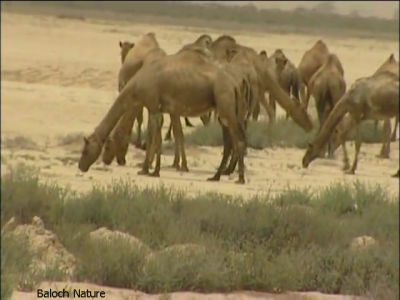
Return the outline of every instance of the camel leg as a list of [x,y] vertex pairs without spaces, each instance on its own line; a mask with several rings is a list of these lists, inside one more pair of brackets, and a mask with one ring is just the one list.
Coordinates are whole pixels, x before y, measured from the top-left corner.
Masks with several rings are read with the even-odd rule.
[[358,121],[355,127],[356,136],[355,143],[355,151],[354,160],[352,166],[350,170],[345,173],[347,174],[354,175],[357,168],[359,155],[361,147],[362,141],[360,126],[360,124]]
[[269,137],[270,135],[271,126],[275,121],[275,114],[273,109],[268,103],[264,95],[261,95],[259,99],[259,103],[263,106],[267,113],[269,118],[269,124],[267,133]]
[[244,171],[244,154],[246,146],[246,133],[243,124],[240,124],[236,123],[235,126],[230,126],[230,132],[233,143],[234,144],[234,148],[238,158],[237,160],[238,164],[238,169],[239,177],[237,181],[234,182],[237,184],[244,184],[245,182]]
[[385,120],[383,123],[383,130],[382,143],[382,147],[380,152],[381,153],[375,156],[378,158],[387,159],[389,158],[390,150],[391,129],[391,127],[390,120]]
[[252,118],[254,121],[258,121],[259,116],[260,112],[260,103],[257,103],[254,108],[252,114]]
[[274,97],[270,95],[269,96],[269,103],[268,103],[271,109],[272,109],[273,115],[273,120],[277,119],[276,118],[276,101]]
[[234,151],[233,149],[231,156],[230,155],[230,160],[227,168],[226,168],[222,171],[222,175],[226,175],[228,176],[233,173],[236,167],[238,160],[238,158],[237,151]]
[[224,146],[223,149],[223,153],[219,168],[218,167],[217,171],[214,176],[207,179],[209,181],[219,181],[222,173],[225,168],[232,150],[232,141],[228,128],[222,124],[221,125],[223,137],[223,142]]
[[183,118],[185,119],[185,125],[188,127],[194,127],[194,125],[192,125],[187,117]]
[[141,133],[142,133],[141,129],[143,121],[143,108],[141,108],[138,112],[136,119],[137,121],[137,138],[135,143],[135,147],[138,148],[142,148],[141,139]]
[[160,113],[155,116],[155,124],[153,124],[153,135],[154,133],[153,144],[152,149],[156,149],[155,153],[156,155],[156,164],[155,168],[153,172],[149,174],[149,176],[154,177],[160,177],[161,159],[162,139],[162,134],[161,132],[163,124],[163,115],[164,114]]
[[166,134],[164,140],[167,141],[171,140],[172,138],[171,134],[172,128],[172,121],[170,121],[170,125],[169,126]]
[[305,100],[306,96],[306,92],[305,91],[306,87],[303,81],[301,81],[299,87],[300,99],[299,99],[303,104],[306,108],[307,110],[307,107],[305,105],[306,101]]
[[178,145],[179,149],[179,153],[182,159],[182,163],[180,167],[178,162],[178,166],[177,170],[183,172],[189,172],[188,166],[187,165],[187,161],[184,146],[184,136],[181,123],[180,121],[180,117],[171,115],[171,121],[175,138],[175,143]]
[[150,163],[152,159],[152,155],[154,159],[154,155],[151,154],[155,152],[154,150],[156,146],[156,139],[155,139],[157,128],[156,129],[157,122],[156,117],[153,113],[152,115],[149,111],[148,122],[147,134],[146,143],[147,145],[145,154],[145,158],[141,166],[141,170],[140,170],[136,173],[139,175],[149,175],[149,171]]
[[397,115],[395,118],[395,124],[394,129],[392,133],[390,141],[393,142],[397,141],[396,140],[396,135],[398,127],[399,122],[399,118]]

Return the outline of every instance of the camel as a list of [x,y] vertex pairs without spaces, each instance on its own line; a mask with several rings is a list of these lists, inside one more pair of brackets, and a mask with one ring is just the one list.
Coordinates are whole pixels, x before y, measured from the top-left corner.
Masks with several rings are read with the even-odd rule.
[[[396,141],[396,133],[399,120],[395,117],[395,127],[392,133],[391,128],[390,119],[383,122],[383,133],[382,147],[379,154],[376,156],[379,158],[390,158],[390,143],[386,139],[387,131],[391,132],[391,136],[390,141]],[[390,72],[399,78],[399,63],[395,59],[393,53],[389,57],[372,76],[375,76],[385,72]],[[338,127],[340,130],[340,134],[345,136],[352,128],[352,121],[351,116],[345,116],[343,120]],[[332,150],[335,151],[340,145],[339,141],[335,136],[332,146]],[[375,120],[375,134],[377,131],[378,120]]]
[[[141,37],[136,43],[132,43],[127,41],[123,42],[119,41],[121,60],[121,67],[118,76],[118,91],[120,92],[129,80],[129,79],[133,77],[142,66],[144,57],[146,56],[149,51],[155,48],[159,48],[159,45],[153,32],[149,32]],[[136,147],[141,147],[141,128],[143,121],[143,111],[138,111],[133,122],[136,118],[138,124],[137,133],[137,139],[135,143]]]
[[[308,147],[302,160],[303,168],[307,168],[310,163],[317,158],[323,146],[325,146],[334,130],[346,113],[350,114],[356,130],[355,153],[353,164],[350,168],[347,152],[345,145],[344,136],[339,134],[339,138],[342,148],[344,156],[344,165],[343,170],[348,174],[354,174],[357,167],[360,150],[362,142],[360,128],[360,123],[365,120],[371,119],[376,120],[390,120],[391,118],[399,116],[399,82],[397,76],[389,72],[384,72],[377,75],[358,79],[349,89],[336,104],[312,143]],[[386,136],[387,141],[390,142],[390,130]]]
[[[339,60],[335,54],[329,54],[326,59],[325,62],[311,78],[309,82],[309,87],[307,91],[307,98],[309,98],[309,94],[311,94],[315,100],[320,127],[321,128],[326,118],[339,100],[344,94],[346,90],[346,83],[340,72],[337,68],[336,62]],[[331,143],[328,143],[328,153],[331,158],[333,154],[331,150]],[[321,157],[325,156],[325,149],[322,150]]]
[[[236,120],[236,110],[231,98],[226,99],[221,95],[215,95],[214,86],[216,76],[221,67],[215,63],[211,63],[207,55],[212,56],[212,52],[203,48],[194,50],[187,50],[167,57],[139,70],[137,74],[130,80],[117,97],[107,114],[89,137],[85,137],[83,149],[78,164],[79,169],[83,172],[87,172],[100,155],[104,142],[121,117],[127,109],[138,109],[145,105],[152,117],[164,113],[177,116],[200,116],[212,110],[218,110],[218,116],[222,116],[222,121],[228,130],[240,156],[243,142],[244,143],[240,125]],[[284,108],[288,110],[295,121],[299,122],[306,131],[312,130],[312,123],[306,112],[295,105],[268,72],[262,71],[263,84],[267,87],[268,91],[277,98]],[[148,160],[145,159],[142,170],[138,173],[160,176],[156,173],[148,174]],[[176,137],[177,142],[183,144],[183,132],[177,132]],[[239,176],[239,183],[244,183],[244,174]],[[186,157],[182,157],[182,165],[187,165]],[[258,58],[257,52],[254,57]],[[262,64],[257,66],[263,68]]]
[[[244,122],[246,123],[250,115],[254,110],[254,108],[260,105],[263,105],[270,117],[270,122],[274,121],[272,112],[263,94],[267,92],[273,97],[277,99],[279,104],[287,111],[304,130],[308,131],[312,129],[312,124],[306,112],[302,109],[300,105],[292,101],[289,97],[280,87],[275,76],[274,69],[276,66],[271,69],[270,62],[259,55],[254,49],[247,47],[238,45],[227,53],[229,63],[239,66],[243,74],[239,75],[246,78],[249,83],[250,89],[250,96],[248,100],[248,108],[246,117],[244,118]],[[223,171],[223,175],[229,175],[234,171],[237,161],[237,153],[233,150],[228,168]],[[277,60],[276,64],[282,69],[285,63],[285,60]]]
[[[305,92],[305,88],[309,89],[308,86],[310,80],[312,76],[323,64],[325,60],[329,54],[329,50],[326,44],[322,40],[318,40],[311,49],[307,50],[304,54],[297,68],[301,79],[300,88],[301,100],[307,110],[308,106],[309,98],[306,97]],[[340,61],[336,61],[337,67],[343,78],[344,76],[344,71]]]
[[[400,68],[399,64],[396,60],[393,53],[392,53],[386,61],[377,69],[373,75],[376,75],[386,71],[393,72],[391,73],[397,74],[398,77],[399,75],[399,68]],[[396,119],[395,124],[395,126],[391,136],[391,141],[395,141],[396,139],[396,133],[399,121],[400,120]],[[389,154],[384,150],[387,150],[382,148],[381,152],[379,156],[383,158],[388,158]],[[378,121],[375,121],[375,134],[377,133]],[[386,124],[384,124],[385,127],[389,126]]]
[[[300,103],[299,89],[300,83],[300,76],[298,71],[294,63],[289,60],[283,52],[282,49],[276,49],[274,53],[270,57],[275,57],[284,56],[287,61],[283,69],[279,75],[279,82],[284,91],[290,95],[292,99],[299,103]],[[289,119],[289,114],[286,112],[286,119]],[[273,106],[274,111],[276,106]]]

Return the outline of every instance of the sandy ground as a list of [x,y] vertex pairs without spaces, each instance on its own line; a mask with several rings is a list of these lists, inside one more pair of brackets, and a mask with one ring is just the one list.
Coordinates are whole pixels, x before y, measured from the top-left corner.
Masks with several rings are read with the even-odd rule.
[[[27,150],[8,149],[2,144],[2,172],[6,171],[7,167],[20,161],[38,167],[42,176],[81,191],[90,189],[93,184],[106,184],[120,178],[132,180],[141,185],[155,185],[162,183],[184,189],[191,193],[211,191],[247,196],[259,193],[278,192],[288,187],[321,188],[337,180],[370,182],[385,185],[392,193],[398,193],[398,181],[389,177],[398,169],[399,142],[392,143],[391,160],[380,160],[374,157],[379,151],[380,145],[363,145],[357,175],[345,177],[340,170],[341,164],[340,157],[335,160],[316,160],[306,171],[301,168],[302,151],[293,149],[270,149],[262,151],[250,151],[246,160],[248,183],[243,186],[234,185],[232,178],[224,178],[218,183],[209,183],[205,179],[213,173],[219,162],[222,149],[206,147],[187,149],[190,173],[180,173],[168,167],[173,161],[172,153],[163,156],[163,166],[160,179],[137,176],[137,163],[143,160],[145,154],[135,149],[129,150],[127,167],[119,167],[115,165],[105,169],[99,162],[84,176],[78,176],[77,161],[82,142],[67,146],[60,146],[60,138],[81,133],[90,134],[109,108],[117,93],[117,75],[120,64],[118,40],[135,40],[144,33],[154,31],[162,47],[169,53],[175,53],[183,44],[191,42],[204,32],[198,29],[176,27],[88,20],[84,22],[47,17],[2,13],[1,24],[2,32],[1,39],[2,45],[1,58],[2,140],[22,136],[35,141],[40,146]],[[363,39],[326,39],[321,37],[341,59],[345,68],[346,78],[349,85],[357,78],[371,74],[392,53],[398,53],[398,42],[386,42]],[[235,36],[239,42],[270,53],[276,48],[282,48],[291,60],[298,64],[302,55],[318,38],[308,36],[225,32]],[[213,30],[208,30],[214,38],[223,33]],[[354,151],[353,147],[349,147],[351,157]],[[198,120],[192,119],[194,124],[199,124]]]

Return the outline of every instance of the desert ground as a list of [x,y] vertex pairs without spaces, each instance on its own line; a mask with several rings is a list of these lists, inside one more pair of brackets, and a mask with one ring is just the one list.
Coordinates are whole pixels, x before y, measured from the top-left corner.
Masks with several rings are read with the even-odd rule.
[[[2,17],[2,95],[2,140],[23,136],[34,141],[37,146],[8,149],[3,142],[2,151],[3,162],[13,163],[22,161],[38,167],[44,178],[50,178],[79,190],[88,190],[94,184],[108,183],[115,179],[128,177],[140,185],[155,185],[162,183],[184,189],[193,193],[204,190],[235,194],[249,195],[266,192],[278,192],[289,186],[309,187],[315,189],[337,180],[373,182],[385,185],[394,193],[398,193],[398,182],[389,176],[397,169],[398,157],[398,142],[392,143],[392,152],[390,160],[375,159],[381,145],[363,145],[359,167],[355,176],[345,176],[340,169],[342,163],[340,157],[333,161],[322,159],[317,160],[305,171],[301,167],[302,150],[290,149],[268,149],[261,151],[250,150],[247,159],[247,185],[236,186],[233,179],[223,178],[218,184],[205,181],[218,166],[222,149],[206,147],[197,148],[189,147],[187,151],[190,173],[180,173],[168,167],[172,164],[173,155],[163,155],[161,178],[157,179],[138,176],[136,164],[144,158],[144,152],[130,147],[126,167],[119,167],[115,164],[105,169],[99,161],[84,177],[78,174],[77,161],[82,143],[82,139],[66,146],[59,146],[69,137],[90,134],[107,111],[117,93],[117,75],[120,64],[118,40],[135,40],[146,32],[154,31],[161,45],[169,53],[174,53],[183,45],[192,41],[204,32],[196,29],[144,24],[135,24],[88,20],[84,22],[44,16],[33,16],[4,13]],[[351,84],[355,79],[372,73],[392,53],[398,53],[398,42],[349,39],[332,39],[321,37],[341,59],[344,65],[347,83]],[[228,32],[236,37],[239,42],[253,47],[257,50],[264,49],[271,53],[275,48],[282,48],[291,60],[298,64],[303,53],[316,41],[316,37],[308,36],[242,33]],[[223,33],[211,29],[207,32],[214,38]],[[200,120],[191,118],[194,124],[200,125]],[[351,159],[354,150],[349,144]]]
[[[135,165],[143,160],[145,154],[140,150],[130,147],[125,168],[114,164],[105,168],[100,161],[91,167],[89,172],[83,175],[78,172],[77,163],[83,142],[81,138],[71,142],[65,140],[90,134],[105,114],[117,95],[117,76],[120,65],[118,42],[126,40],[134,41],[149,31],[155,32],[160,45],[169,53],[173,53],[186,43],[193,42],[203,31],[196,28],[95,20],[78,20],[60,19],[55,17],[2,13],[1,23],[2,33],[1,69],[2,129],[2,173],[19,162],[37,167],[43,179],[55,180],[60,184],[82,191],[88,190],[95,184],[103,185],[122,178],[131,180],[141,186],[162,184],[182,189],[192,194],[202,191],[214,191],[230,194],[239,194],[245,197],[260,193],[275,193],[290,187],[301,187],[316,190],[338,180],[377,183],[387,187],[390,192],[399,193],[398,180],[389,177],[398,169],[399,152],[399,141],[392,143],[390,159],[384,160],[376,158],[381,145],[362,145],[358,169],[355,176],[344,175],[341,170],[341,150],[335,160],[319,159],[312,163],[308,169],[301,169],[301,161],[304,151],[296,149],[269,149],[258,151],[250,149],[246,158],[247,180],[245,185],[234,185],[234,178],[222,178],[219,183],[205,181],[218,166],[222,149],[210,147],[187,147],[189,173],[180,173],[169,167],[172,163],[173,153],[163,155],[162,162],[161,179],[137,176],[138,167]],[[345,68],[345,76],[348,86],[358,78],[372,74],[391,53],[399,53],[398,41],[384,41],[351,38],[335,39],[321,36],[333,52],[339,56]],[[290,59],[297,64],[305,51],[313,45],[318,38],[314,36],[296,35],[261,34],[240,32],[222,32],[211,29],[206,32],[214,38],[224,33],[233,35],[239,42],[259,50],[264,49],[269,53],[281,47]],[[350,160],[355,150],[349,144]],[[192,118],[192,123],[201,126],[199,120]],[[22,142],[23,137],[35,143]],[[169,123],[167,119],[164,124],[166,130]],[[282,109],[277,114],[284,114]]]

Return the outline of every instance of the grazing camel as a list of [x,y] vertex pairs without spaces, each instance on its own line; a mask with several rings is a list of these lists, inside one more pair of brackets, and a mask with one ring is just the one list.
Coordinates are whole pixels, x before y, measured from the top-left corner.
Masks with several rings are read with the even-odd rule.
[[[122,64],[118,76],[118,91],[120,92],[126,84],[138,71],[142,66],[143,60],[149,51],[156,48],[159,48],[159,45],[155,37],[155,33],[151,32],[142,36],[136,43],[124,42],[119,41],[121,60]],[[141,128],[143,121],[143,111],[138,111],[133,121],[136,119],[138,124],[137,133],[137,139],[135,143],[135,147],[141,147]]]
[[[306,109],[307,109],[309,100],[305,94],[305,88],[309,89],[307,88],[310,80],[312,76],[323,64],[325,60],[329,54],[329,50],[326,44],[322,40],[318,40],[311,49],[307,50],[304,54],[297,68],[300,76],[301,81],[300,88],[301,99]],[[336,61],[337,67],[340,72],[344,78],[344,71],[340,61]]]
[[[394,117],[399,116],[399,82],[397,76],[389,72],[385,72],[374,76],[358,79],[342,97],[335,106],[331,113],[328,117],[312,143],[308,147],[302,160],[303,167],[307,168],[310,163],[317,158],[321,149],[328,141],[331,135],[343,117],[346,113],[350,114],[356,130],[355,153],[353,164],[350,169],[348,156],[345,144],[344,136],[339,134],[339,137],[344,156],[344,165],[343,170],[348,174],[354,174],[357,167],[362,140],[359,126],[362,121],[370,119],[377,120],[389,120]],[[390,143],[390,131],[386,138]]]
[[[198,48],[200,47],[206,48],[210,48],[210,47],[212,43],[212,39],[209,35],[205,34],[203,34],[194,42],[186,45],[182,47],[180,51]],[[203,125],[207,125],[209,122],[210,118],[210,114],[208,114],[204,116],[200,116],[201,122],[202,120]],[[171,122],[170,125],[165,136],[164,140],[171,140],[171,136],[172,124]],[[189,122],[188,118],[185,118],[185,125],[189,127],[193,127],[193,125]]]
[[[309,82],[309,87],[307,91],[307,98],[309,98],[309,94],[311,94],[315,100],[315,104],[317,111],[320,127],[321,128],[326,118],[339,100],[344,94],[346,90],[346,83],[340,72],[337,68],[336,62],[339,60],[335,54],[329,54],[325,61],[325,62],[311,78]],[[328,143],[328,151],[330,158],[334,154],[331,150],[331,143]],[[324,147],[320,154],[322,158],[325,156],[326,148]]]
[[[392,53],[386,61],[377,69],[373,75],[376,75],[386,71],[392,72],[393,74],[397,74],[398,77],[399,75],[399,68],[400,68],[399,64],[396,60],[393,53]],[[391,136],[391,141],[395,141],[396,139],[396,133],[398,126],[399,121],[397,118],[395,121],[395,126]],[[383,158],[388,158],[389,154],[383,147],[379,156]],[[378,121],[375,121],[375,136],[377,133]],[[388,128],[388,124],[384,124],[384,128]]]
[[[383,126],[382,147],[379,154],[376,156],[379,158],[390,158],[390,141],[396,141],[396,133],[399,121],[397,116],[395,118],[395,127],[392,133],[390,120],[383,121]],[[389,57],[381,66],[372,76],[376,76],[380,74],[385,72],[389,72],[395,75],[399,80],[399,63],[395,59],[393,53]],[[340,135],[346,136],[348,132],[352,129],[353,122],[351,116],[346,115],[339,125]],[[340,142],[335,136],[333,140],[332,147],[333,152],[340,146]],[[375,120],[375,134],[377,131],[378,120]],[[386,138],[387,134],[392,134],[389,142]]]
[[[87,172],[100,155],[103,143],[127,109],[136,109],[146,106],[151,117],[164,113],[177,116],[200,116],[212,110],[217,110],[219,116],[231,135],[235,149],[241,155],[246,136],[242,134],[241,125],[236,119],[236,110],[232,102],[232,98],[225,100],[224,93],[216,95],[214,89],[216,76],[221,67],[211,61],[206,55],[212,53],[205,48],[193,50],[187,50],[164,58],[142,69],[130,80],[117,97],[109,111],[90,136],[84,138],[84,145],[78,165],[79,169],[83,172]],[[305,130],[310,131],[312,127],[311,120],[305,111],[297,108],[268,72],[263,72],[263,82],[271,93],[281,102],[283,107],[289,110],[294,120],[302,123]],[[244,182],[243,172],[239,158],[239,184]],[[178,131],[175,137],[178,143],[183,143],[183,133]],[[146,159],[140,174],[148,174],[148,165]],[[182,157],[182,165],[187,165],[186,157]],[[160,176],[156,172],[152,176]],[[233,93],[231,91],[225,94],[229,95]]]
[[[254,49],[243,46],[238,46],[235,48],[231,49],[227,55],[230,64],[238,65],[242,71],[242,74],[238,75],[246,78],[250,85],[250,96],[248,100],[249,106],[244,122],[246,122],[256,106],[262,104],[268,113],[270,108],[264,96],[264,92],[269,92],[270,96],[275,97],[280,105],[292,116],[296,123],[306,131],[310,131],[312,128],[312,124],[305,110],[299,104],[294,102],[290,98],[280,87],[276,79],[274,71],[271,68],[270,62],[259,55]],[[231,160],[227,169],[223,171],[223,175],[229,175],[234,171],[237,161],[237,154],[234,150],[232,153]],[[275,62],[281,68],[286,64],[284,60]],[[271,123],[273,120],[273,114],[270,118]]]
[[[286,63],[278,78],[280,84],[283,90],[289,94],[293,100],[300,103],[299,89],[300,85],[300,76],[298,71],[296,67],[286,56],[281,49],[277,49],[270,57],[278,57],[278,58],[282,56],[286,58]],[[289,114],[286,112],[286,119],[289,119]],[[275,111],[275,107],[274,108]]]

